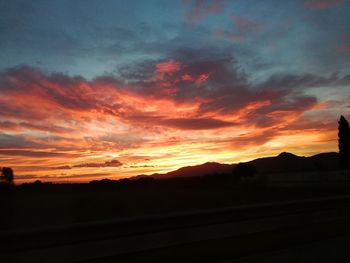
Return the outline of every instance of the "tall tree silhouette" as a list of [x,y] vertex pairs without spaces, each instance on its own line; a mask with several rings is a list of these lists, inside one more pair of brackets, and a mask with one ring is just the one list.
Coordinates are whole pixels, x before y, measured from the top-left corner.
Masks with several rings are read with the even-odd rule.
[[13,184],[14,176],[12,168],[8,167],[3,167],[1,171],[1,174],[5,183],[9,184]]
[[341,115],[339,122],[338,133],[339,141],[338,139],[339,145],[338,143],[339,148],[340,164],[342,168],[350,168],[350,128],[348,123],[344,116]]
[[5,183],[9,184],[13,184],[13,172],[12,168],[8,167],[2,167],[1,174]]

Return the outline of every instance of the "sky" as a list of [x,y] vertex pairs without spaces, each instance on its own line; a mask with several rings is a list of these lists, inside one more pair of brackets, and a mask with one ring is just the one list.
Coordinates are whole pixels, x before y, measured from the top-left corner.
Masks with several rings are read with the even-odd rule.
[[277,154],[286,151],[305,156],[322,152],[337,151],[337,122],[341,113],[350,120],[350,2],[346,0],[182,0],[178,1],[156,0],[143,1],[129,0],[104,1],[92,0],[0,0],[0,165],[14,168],[16,182],[27,182],[37,180],[59,182],[83,182],[104,178],[117,179],[142,174],[163,173],[185,166],[211,162],[234,163]]

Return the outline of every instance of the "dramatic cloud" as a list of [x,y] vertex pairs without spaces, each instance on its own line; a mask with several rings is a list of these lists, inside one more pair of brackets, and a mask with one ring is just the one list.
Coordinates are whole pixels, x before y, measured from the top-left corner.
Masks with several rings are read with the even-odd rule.
[[[0,140],[1,144],[0,157],[8,161],[8,157],[29,158],[18,170],[25,169],[32,166],[35,160],[42,159],[40,167],[48,166],[42,173],[47,173],[48,169],[55,173],[62,170],[72,174],[71,170],[77,171],[83,169],[118,169],[122,171],[135,170],[142,172],[148,169],[163,169],[161,163],[177,155],[164,155],[164,150],[191,146],[187,151],[190,155],[200,157],[207,152],[217,151],[218,145],[228,150],[242,150],[267,144],[285,135],[288,129],[295,131],[298,127],[306,129],[308,126],[304,119],[303,125],[297,125],[298,121],[306,112],[318,109],[320,103],[316,96],[304,92],[305,90],[323,87],[342,87],[350,84],[348,75],[343,76],[332,74],[327,77],[309,74],[299,75],[281,74],[271,76],[264,81],[254,85],[249,82],[244,72],[240,71],[235,60],[229,55],[207,52],[199,57],[197,50],[176,50],[176,60],[172,58],[157,61],[150,66],[146,64],[134,66],[142,77],[129,81],[112,75],[96,77],[92,80],[56,73],[48,74],[34,68],[26,66],[15,67],[1,73],[0,78],[1,86],[0,111],[2,115]],[[152,164],[145,164],[145,159],[134,164],[133,154],[138,155],[143,151],[159,157],[153,159]],[[107,161],[83,161],[95,159],[99,160],[113,156],[117,152],[129,153],[124,158]],[[318,127],[320,132],[327,131],[331,127],[313,124]],[[128,76],[133,75],[133,68],[129,68]]]
[[[348,36],[344,15],[328,18],[325,13],[344,12],[343,7],[324,12],[315,12],[309,8],[324,9],[339,5],[341,1],[307,1],[303,16],[293,11],[305,7],[303,2],[296,4],[292,1],[287,5],[286,10],[268,15],[262,10],[271,10],[259,1],[250,12],[242,1],[227,2],[221,1],[183,1],[185,5],[170,3],[157,11],[168,16],[142,14],[142,18],[136,17],[131,22],[129,15],[119,14],[118,21],[109,17],[97,26],[89,19],[78,20],[90,30],[80,35],[77,29],[61,33],[65,21],[52,36],[58,38],[57,53],[66,55],[59,59],[45,60],[34,52],[43,38],[47,38],[41,48],[55,44],[49,41],[51,28],[37,32],[35,28],[43,29],[40,25],[34,26],[29,36],[21,15],[18,32],[5,39],[12,43],[23,43],[33,48],[29,51],[23,46],[17,46],[17,50],[31,55],[35,62],[15,57],[9,46],[3,50],[11,57],[0,72],[0,164],[13,167],[21,180],[40,177],[46,180],[87,180],[101,175],[116,178],[148,173],[168,171],[182,166],[209,161],[233,162],[288,151],[306,155],[320,151],[334,150],[336,146],[335,121],[339,113],[348,110],[350,76],[348,70]],[[185,11],[186,23],[179,19],[180,7]],[[337,26],[330,26],[332,19],[337,19]],[[294,25],[282,28],[286,23]],[[0,44],[6,46],[6,41]]]
[[180,63],[173,60],[170,60],[165,62],[156,64],[156,72],[161,73],[166,73],[171,74],[176,72],[180,70],[181,66],[181,64]]
[[23,1],[14,0],[5,2],[0,10],[1,24],[0,94],[0,165],[13,167],[18,178],[22,180],[40,177],[46,180],[88,180],[102,176],[117,178],[156,172],[164,172],[184,166],[211,161],[230,163],[275,154],[281,151],[292,151],[298,154],[308,155],[322,151],[335,151],[337,146],[336,121],[339,114],[346,114],[349,109],[349,29],[348,16],[350,6],[347,1],[332,0],[284,1],[258,1],[190,0],[170,1],[165,5],[150,1],[121,4],[113,1],[100,5],[92,1],[89,5],[71,4],[66,1],[51,3],[30,1],[23,6]]
[[[127,84],[111,76],[88,81],[81,77],[71,77],[61,74],[55,74],[47,75],[37,70],[26,66],[14,68],[2,73],[0,79],[2,93],[0,111],[8,120],[4,121],[1,129],[10,131],[33,130],[49,132],[53,134],[68,134],[77,129],[81,131],[88,130],[92,123],[98,120],[104,123],[109,119],[136,127],[152,127],[159,126],[175,128],[181,130],[201,130],[222,128],[243,125],[252,124],[266,126],[275,123],[276,117],[299,115],[317,105],[317,98],[302,94],[301,88],[344,85],[348,84],[348,76],[340,77],[335,74],[328,77],[321,77],[309,74],[301,75],[276,75],[255,86],[249,84],[244,74],[239,72],[235,65],[235,61],[230,58],[209,57],[205,59],[176,61],[172,59],[155,64],[154,70],[146,79]],[[28,116],[27,108],[36,114]],[[44,124],[44,122],[53,122],[53,125]],[[10,109],[17,109],[13,113]]]

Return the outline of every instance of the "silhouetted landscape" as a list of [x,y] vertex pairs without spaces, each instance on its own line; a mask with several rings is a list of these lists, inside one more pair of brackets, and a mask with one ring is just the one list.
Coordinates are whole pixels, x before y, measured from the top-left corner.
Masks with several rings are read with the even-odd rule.
[[[128,179],[112,180],[105,179],[83,184],[60,184],[36,182],[17,185],[1,185],[0,198],[7,201],[2,203],[2,215],[0,221],[0,231],[20,233],[25,230],[42,231],[47,227],[59,227],[92,222],[100,222],[110,229],[97,232],[105,235],[114,229],[116,235],[120,235],[123,231],[154,231],[166,223],[165,219],[149,223],[142,227],[123,227],[123,230],[108,225],[110,220],[141,220],[145,217],[175,216],[179,213],[200,213],[206,211],[251,205],[300,200],[310,200],[348,195],[350,187],[349,170],[339,170],[339,153],[324,153],[309,157],[300,157],[287,152],[274,157],[263,158],[244,163],[230,165],[215,163],[207,163],[197,166],[185,167],[163,175],[140,176]],[[191,250],[196,249],[208,251],[208,261],[240,255],[259,249],[260,245],[256,242],[262,238],[258,236],[247,240],[243,236],[234,250],[225,247],[229,243],[215,243],[222,246],[221,252],[216,252],[217,247],[209,244],[202,247],[183,248],[179,253],[191,254]],[[272,242],[265,249],[275,249],[279,247],[274,240],[278,239],[281,247],[297,242],[323,239],[313,227],[293,229],[293,235],[288,231],[271,233],[264,238],[264,242]],[[109,260],[134,260],[138,261],[144,258],[163,260],[170,251],[162,251],[166,254],[135,254],[113,257]],[[342,223],[337,223],[338,229],[328,225],[323,226],[323,232],[327,231],[329,238],[346,232]],[[84,238],[85,232],[71,233],[64,229],[64,235],[54,238],[58,240],[70,237],[79,240]],[[1,245],[16,247],[21,245],[27,237],[13,237],[13,241]],[[295,231],[314,232],[309,236]],[[297,176],[304,172],[303,178],[289,179]],[[263,211],[272,215],[275,208],[270,213],[266,207]],[[96,230],[89,230],[89,233],[96,235]],[[273,184],[275,175],[280,180]],[[179,257],[174,257],[172,262],[178,261]],[[105,257],[101,262],[110,262]],[[230,220],[226,216],[219,220]],[[322,210],[327,206],[321,204]],[[54,242],[50,239],[44,242]],[[36,241],[39,247],[41,241]]]
[[[104,179],[91,181],[87,183],[62,184],[38,181],[14,185],[15,174],[11,168],[3,167],[0,188],[0,198],[4,201],[1,208],[3,213],[0,219],[0,230],[9,241],[1,244],[15,251],[29,245],[26,240],[35,240],[36,246],[42,247],[41,243],[64,244],[69,236],[79,242],[87,238],[97,240],[111,236],[119,236],[124,232],[129,234],[147,231],[157,231],[164,224],[169,224],[164,229],[171,229],[182,221],[185,227],[191,226],[191,220],[203,213],[208,215],[202,216],[200,221],[207,220],[217,214],[224,213],[233,209],[235,217],[242,213],[267,213],[270,217],[280,209],[287,209],[291,204],[301,202],[297,209],[306,209],[308,202],[315,203],[312,207],[320,206],[317,211],[329,209],[325,202],[334,198],[342,198],[348,196],[350,187],[350,176],[348,168],[349,152],[345,146],[350,137],[350,127],[342,115],[339,124],[339,152],[322,153],[308,157],[298,156],[284,151],[276,156],[257,159],[243,163],[233,164],[224,164],[209,162],[199,165],[185,167],[163,174],[142,175],[116,180]],[[312,228],[321,226],[313,225],[304,230],[304,226],[282,232],[272,232],[266,237],[271,243],[271,249],[276,249],[275,238],[282,240],[280,236],[284,232],[284,244],[309,240],[302,233],[295,235],[296,231],[318,231]],[[234,250],[224,250],[219,257],[212,245],[203,245],[210,246],[208,258],[232,257],[233,252],[236,256],[249,251],[245,246],[239,246]],[[125,260],[138,260],[144,257],[158,258],[158,261],[168,253],[163,251],[144,255],[136,253],[126,256]],[[322,226],[329,237],[349,233],[341,227]],[[253,251],[260,247],[256,242],[260,237],[250,240]],[[231,216],[229,214],[214,220],[227,222]],[[123,227],[123,223],[134,222],[139,222],[133,227]],[[56,238],[49,238],[45,231],[51,231]],[[31,232],[40,233],[37,237],[31,237]],[[319,240],[321,237],[314,236],[312,240]],[[108,233],[101,228],[109,228]],[[196,243],[190,248],[195,250]],[[299,219],[292,224],[299,224]],[[108,262],[106,257],[101,262]],[[63,232],[57,232],[61,227]],[[244,242],[245,235],[240,240]],[[165,236],[165,241],[170,236]],[[227,247],[225,242],[222,247]],[[115,256],[120,259],[124,257]],[[187,249],[183,248],[182,253]]]
[[[295,155],[291,153],[284,152],[275,157],[269,157],[261,158],[247,162],[245,163],[254,167],[257,174],[280,173],[287,173],[313,171],[330,171],[339,169],[339,154],[335,152],[327,153],[322,153],[309,157],[303,157]],[[213,175],[217,174],[218,175],[232,174],[236,164],[222,164],[213,162],[209,162],[201,165],[185,167],[163,174],[155,174],[148,176],[141,175],[130,179],[145,178],[149,177],[157,179],[188,177],[196,176]]]
[[[344,172],[347,176],[335,182],[335,186],[332,185],[332,176],[339,171],[339,153],[324,153],[309,157],[301,157],[288,153],[282,153],[278,156],[257,159],[244,164],[255,169],[253,174],[246,174],[244,170],[237,174],[235,170],[240,165],[234,164],[205,163],[201,165],[186,167],[164,174],[156,174],[148,176],[138,176],[128,179],[113,180],[105,179],[91,182],[87,184],[65,184],[43,183],[39,181],[32,183],[26,183],[17,186],[3,185],[1,191],[2,199],[7,200],[3,205],[3,211],[7,211],[1,218],[1,228],[5,229],[48,225],[96,220],[109,218],[139,216],[203,209],[209,209],[237,205],[330,196],[349,193],[350,179],[348,172]],[[284,182],[283,177],[288,177],[288,184],[272,185],[274,175]],[[298,173],[316,174],[316,178],[298,180]],[[296,187],[290,178],[294,176],[301,187]]]
[[0,263],[45,262],[105,263],[110,262],[182,262],[297,263],[350,262],[350,48],[350,0],[259,1],[193,0],[111,0],[100,1],[66,0],[0,0]]
[[284,152],[274,157],[259,158],[248,162],[235,164],[223,164],[210,162],[199,165],[185,167],[163,174],[142,175],[116,180],[105,179],[92,181],[86,184],[66,184],[44,183],[38,180],[32,183],[24,183],[17,186],[13,184],[13,172],[11,168],[3,168],[3,182],[0,186],[2,200],[7,200],[2,204],[3,215],[1,219],[0,229],[18,228],[48,225],[46,226],[112,218],[131,217],[207,209],[238,205],[321,197],[333,195],[348,194],[350,187],[350,178],[349,171],[343,159],[350,159],[349,151],[342,152],[344,142],[348,142],[350,135],[350,127],[342,115],[339,124],[339,146],[340,152],[322,153],[308,157],[298,156],[288,152]]

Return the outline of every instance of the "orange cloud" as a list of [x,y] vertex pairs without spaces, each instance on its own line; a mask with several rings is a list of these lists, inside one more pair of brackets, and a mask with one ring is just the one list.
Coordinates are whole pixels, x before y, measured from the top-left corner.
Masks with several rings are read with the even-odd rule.
[[[0,73],[0,117],[0,161],[2,165],[15,168],[16,173],[22,181],[34,179],[65,181],[69,178],[75,181],[88,180],[104,176],[112,178],[128,177],[142,173],[163,172],[187,165],[208,161],[234,162],[244,155],[256,157],[257,152],[267,154],[293,147],[292,135],[297,129],[300,134],[316,133],[324,150],[335,147],[333,135],[330,131],[330,117],[321,118],[312,122],[305,114],[312,111],[314,115],[326,111],[330,106],[311,95],[303,94],[299,88],[308,87],[348,85],[349,80],[348,76],[341,77],[334,75],[327,78],[310,75],[294,76],[274,76],[259,84],[253,86],[232,64],[232,60],[226,59],[201,59],[188,62],[171,60],[150,66],[154,69],[150,76],[163,74],[163,78],[153,78],[147,77],[138,81],[127,82],[112,76],[102,76],[92,80],[60,74],[46,74],[36,69],[24,66],[13,68]],[[308,141],[298,137],[304,152],[313,147]]]

